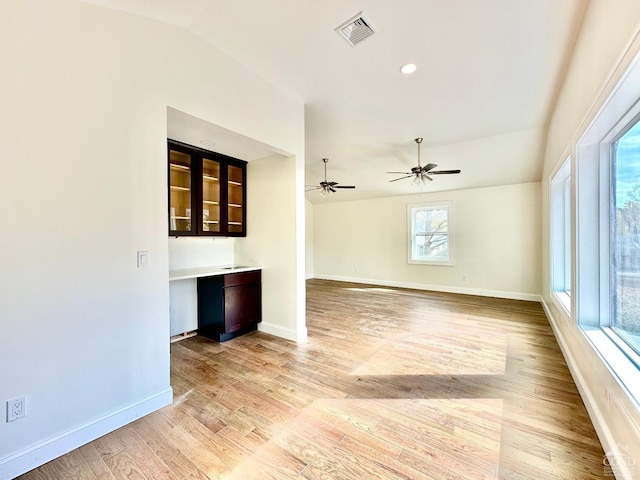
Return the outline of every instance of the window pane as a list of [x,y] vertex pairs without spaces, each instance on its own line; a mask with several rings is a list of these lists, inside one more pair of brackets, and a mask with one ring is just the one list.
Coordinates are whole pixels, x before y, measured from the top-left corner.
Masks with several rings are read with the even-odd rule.
[[420,210],[416,212],[416,234],[421,234],[439,232],[447,232],[447,211],[446,207],[441,209],[430,209]]
[[428,260],[432,257],[448,257],[448,235],[444,234],[431,234],[421,235],[417,234],[415,238],[416,252],[416,259],[423,260]]
[[571,157],[567,157],[552,179],[550,189],[551,253],[551,288],[556,297],[569,313],[571,309],[572,239],[571,207],[572,203],[571,196]]
[[564,205],[563,211],[564,249],[563,253],[564,257],[564,292],[570,295],[571,291],[571,221],[570,223],[571,215],[571,195],[570,190],[571,182],[571,178],[567,177],[564,182],[564,193],[563,197]]
[[638,122],[614,144],[614,155],[612,199],[615,215],[611,222],[612,248],[611,277],[612,319],[611,326],[640,354],[640,122]]

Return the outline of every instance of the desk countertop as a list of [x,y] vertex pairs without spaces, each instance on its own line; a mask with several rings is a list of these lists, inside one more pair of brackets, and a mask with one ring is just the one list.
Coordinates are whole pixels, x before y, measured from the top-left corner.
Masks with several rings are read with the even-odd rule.
[[169,280],[172,281],[219,275],[223,275],[233,273],[237,273],[256,270],[259,270],[263,267],[255,266],[209,266],[205,267],[199,267],[171,270],[169,272]]

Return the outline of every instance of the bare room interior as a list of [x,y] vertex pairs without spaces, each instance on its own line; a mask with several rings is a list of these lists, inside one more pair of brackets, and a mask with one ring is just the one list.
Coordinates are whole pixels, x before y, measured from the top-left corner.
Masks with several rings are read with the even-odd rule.
[[0,479],[339,479],[640,478],[640,142],[640,3],[635,0],[440,0],[289,2],[270,0],[6,0],[0,3],[1,116],[4,144],[0,298]]

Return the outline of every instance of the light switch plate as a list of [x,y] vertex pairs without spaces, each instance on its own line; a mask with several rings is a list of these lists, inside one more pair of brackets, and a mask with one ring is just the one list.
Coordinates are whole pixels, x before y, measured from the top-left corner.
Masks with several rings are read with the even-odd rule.
[[149,253],[148,251],[138,251],[137,254],[137,267],[140,268],[144,268],[146,267],[148,263]]

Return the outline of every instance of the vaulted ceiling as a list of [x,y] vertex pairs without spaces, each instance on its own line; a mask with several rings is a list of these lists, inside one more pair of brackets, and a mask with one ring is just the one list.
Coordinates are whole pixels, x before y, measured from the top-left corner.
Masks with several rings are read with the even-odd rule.
[[[137,14],[186,28],[268,80],[305,102],[307,184],[316,184],[323,179],[323,157],[329,157],[328,179],[357,186],[356,190],[338,190],[332,201],[414,193],[418,190],[409,179],[390,183],[394,177],[385,171],[407,171],[417,164],[416,137],[423,137],[422,163],[436,163],[439,169],[462,169],[461,175],[439,176],[421,188],[432,191],[540,181],[545,129],[588,0],[310,0],[86,0],[92,3]],[[376,32],[355,46],[349,45],[334,29],[361,12]],[[411,75],[400,74],[401,65],[414,62],[418,69]],[[311,202],[324,201],[317,191],[306,194]]]

